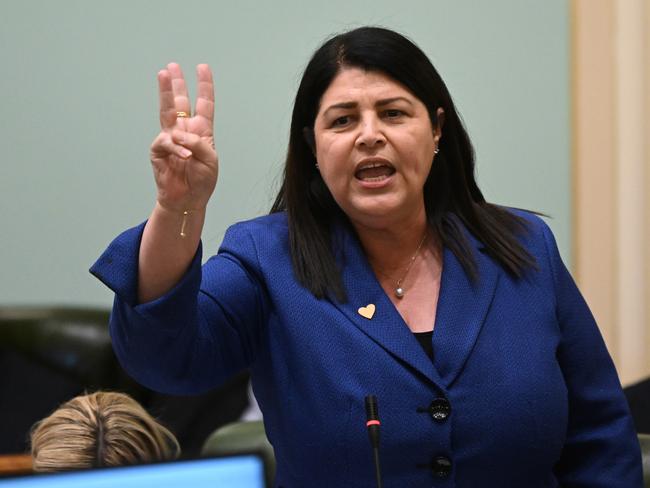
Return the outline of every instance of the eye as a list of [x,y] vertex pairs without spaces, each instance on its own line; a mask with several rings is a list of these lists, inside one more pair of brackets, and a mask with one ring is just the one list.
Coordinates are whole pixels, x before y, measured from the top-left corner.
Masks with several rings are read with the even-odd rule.
[[335,119],[332,123],[332,127],[341,127],[349,124],[351,119],[350,116],[346,115],[347,116],[342,116]]
[[395,109],[389,109],[384,112],[385,116],[390,119],[395,119],[400,117],[405,114],[401,110]]

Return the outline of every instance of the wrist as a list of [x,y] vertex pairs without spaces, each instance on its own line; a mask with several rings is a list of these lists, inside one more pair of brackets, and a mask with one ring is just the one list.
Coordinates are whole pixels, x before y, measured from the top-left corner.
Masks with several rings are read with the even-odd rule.
[[186,212],[190,214],[201,215],[205,215],[207,207],[199,205],[198,206],[190,204],[184,205],[169,205],[165,203],[161,202],[161,200],[157,199],[155,204],[154,211],[161,213],[169,217],[175,217],[181,216]]
[[170,208],[166,206],[159,201],[157,201],[151,216],[161,222],[165,222],[165,226],[173,230],[179,237],[184,238],[190,234],[197,234],[197,228],[199,236],[205,219],[206,208],[193,208],[189,207],[185,209],[174,208]]

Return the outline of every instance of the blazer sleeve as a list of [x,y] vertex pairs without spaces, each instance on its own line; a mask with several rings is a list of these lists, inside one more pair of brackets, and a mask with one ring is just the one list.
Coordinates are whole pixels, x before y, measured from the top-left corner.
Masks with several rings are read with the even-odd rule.
[[595,321],[586,303],[561,259],[554,237],[547,226],[543,223],[543,232],[555,288],[557,317],[561,332],[561,340],[557,354],[568,391],[569,417],[565,442],[561,458],[556,466],[556,473],[562,487],[618,488],[642,487],[642,470],[640,449],[633,423],[615,368]]
[[114,351],[124,369],[140,383],[154,390],[169,394],[198,394],[220,385],[237,372],[249,366],[254,360],[267,307],[264,291],[255,271],[256,250],[249,235],[236,226],[229,228],[218,254],[201,267],[202,245],[198,249],[186,273],[175,287],[163,296],[153,301],[141,304],[137,303],[138,257],[144,223],[123,233],[115,239],[89,271],[115,292],[110,328]]

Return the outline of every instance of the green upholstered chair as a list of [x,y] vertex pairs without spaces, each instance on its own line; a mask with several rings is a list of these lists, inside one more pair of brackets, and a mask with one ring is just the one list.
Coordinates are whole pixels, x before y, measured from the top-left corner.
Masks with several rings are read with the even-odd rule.
[[2,348],[22,355],[26,358],[89,386],[102,386],[110,383],[115,373],[115,362],[108,330],[109,310],[71,307],[51,307],[25,306],[23,307],[0,307],[0,344]]
[[239,418],[247,406],[248,372],[243,372],[220,387],[204,394],[195,396],[171,396],[154,392],[136,383],[121,368],[113,352],[108,327],[110,310],[70,307],[20,306],[0,308],[0,382],[0,454],[11,454],[25,451],[28,431],[32,424],[50,413],[63,402],[86,391],[102,389],[122,391],[130,395],[175,433],[183,449],[183,456],[198,456],[206,435],[218,428]]
[[123,389],[119,377],[124,377],[113,354],[108,331],[109,310],[71,307],[17,306],[0,306],[0,369],[3,373],[0,380],[0,454],[9,454],[25,452],[29,430],[32,424],[50,413],[63,402],[87,390],[102,388]]
[[218,429],[209,436],[205,442],[202,449],[202,456],[225,454],[244,453],[253,451],[261,453],[265,461],[270,479],[273,480],[275,476],[275,459],[273,449],[266,436],[262,421],[252,421],[248,422],[236,422],[230,423]]
[[650,488],[650,434],[638,434],[642,455],[643,470],[644,482],[644,487]]

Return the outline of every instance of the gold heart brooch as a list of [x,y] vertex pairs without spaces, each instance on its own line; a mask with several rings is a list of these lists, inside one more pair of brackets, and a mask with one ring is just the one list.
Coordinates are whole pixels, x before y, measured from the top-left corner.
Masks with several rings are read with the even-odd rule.
[[375,312],[376,308],[374,304],[371,303],[364,307],[360,307],[358,310],[358,314],[367,319],[372,319],[373,316]]

